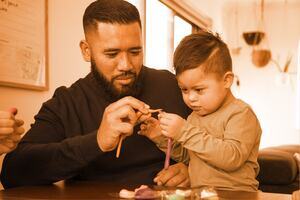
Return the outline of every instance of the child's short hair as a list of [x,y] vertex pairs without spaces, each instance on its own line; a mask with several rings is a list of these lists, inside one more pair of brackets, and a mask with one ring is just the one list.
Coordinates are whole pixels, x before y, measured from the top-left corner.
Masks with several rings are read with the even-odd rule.
[[186,70],[197,68],[201,65],[201,67],[204,73],[214,73],[218,75],[223,76],[227,72],[232,70],[232,61],[229,50],[227,46],[221,39],[218,34],[215,35],[210,32],[205,31],[201,30],[200,32],[186,36],[180,43],[176,49],[174,55],[174,62],[173,62],[176,74],[177,76]]

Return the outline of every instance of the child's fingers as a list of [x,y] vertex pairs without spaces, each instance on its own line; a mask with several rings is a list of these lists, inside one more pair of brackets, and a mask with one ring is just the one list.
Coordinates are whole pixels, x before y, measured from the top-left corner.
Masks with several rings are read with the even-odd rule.
[[5,136],[5,137],[13,133],[14,131],[15,130],[11,127],[0,127],[0,134],[1,136]]
[[20,119],[15,119],[15,122],[16,126],[22,126],[24,123],[24,121]]
[[166,137],[170,137],[170,135],[167,131],[163,130],[162,131],[161,130],[162,134],[166,136]]
[[147,125],[143,124],[141,124],[140,127],[141,130],[145,130],[147,127]]
[[162,113],[159,113],[158,117],[159,115],[159,118],[172,119],[174,115],[175,114],[164,112],[160,112]]
[[160,125],[168,126],[170,124],[170,120],[165,118],[161,118],[160,120],[159,118]]
[[13,116],[10,112],[6,111],[0,111],[0,119],[8,119],[13,118]]
[[146,124],[151,125],[158,124],[158,120],[152,117],[150,118],[146,121]]
[[137,122],[135,123],[138,124],[143,123],[144,122],[150,118],[151,118],[151,113],[147,113],[149,114],[144,114],[139,117],[138,118]]
[[15,120],[9,119],[0,119],[0,127],[13,127],[15,122],[13,121]]
[[18,111],[17,108],[13,107],[8,110],[11,114],[16,115]]
[[17,127],[16,129],[15,127],[15,132],[14,133],[18,135],[22,135],[25,131],[26,130],[22,127]]
[[21,140],[21,136],[19,135],[12,135],[8,137],[10,138],[8,139],[10,139],[15,143],[19,142]]
[[[160,123],[160,125],[159,125],[161,129],[162,130],[166,132],[170,132],[168,131],[169,129],[169,125],[167,124]],[[165,134],[164,133],[164,135],[165,135]]]
[[140,132],[139,130],[138,134],[141,135],[147,136],[150,128],[151,128],[151,125],[147,124],[141,124],[140,127]]
[[4,153],[7,153],[11,151],[11,148],[7,147],[7,146],[2,144],[0,140],[0,155]]
[[164,112],[160,112],[158,115],[158,118],[159,120],[164,117]]
[[1,141],[2,144],[11,149],[12,148],[16,145],[15,144],[12,139],[5,139]]
[[144,136],[149,136],[147,134],[147,130],[140,130],[139,129],[138,134]]

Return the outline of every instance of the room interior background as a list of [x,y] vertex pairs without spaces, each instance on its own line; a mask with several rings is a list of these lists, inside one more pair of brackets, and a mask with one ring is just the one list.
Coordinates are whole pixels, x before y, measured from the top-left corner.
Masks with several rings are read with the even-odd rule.
[[[280,81],[281,76],[274,63],[268,63],[265,67],[259,68],[253,65],[251,58],[252,47],[246,44],[242,37],[243,31],[251,31],[257,28],[257,16],[259,16],[259,1],[251,0],[238,1],[228,0],[213,0],[209,1],[199,0],[185,0],[186,3],[212,19],[213,23],[212,28],[219,33],[230,46],[234,46],[238,40],[242,51],[237,55],[233,55],[234,72],[239,76],[241,86],[233,88],[235,94],[250,104],[257,114],[263,129],[261,148],[275,145],[300,143],[299,119],[295,117],[300,110],[296,110],[297,103],[296,96],[300,89],[296,82],[297,62],[297,54],[299,54],[298,43],[300,39],[300,26],[298,20],[300,16],[300,1],[294,0],[265,0],[265,29],[272,54],[280,64],[284,63],[288,54],[293,55],[289,70],[288,81]],[[79,41],[83,38],[82,21],[82,15],[86,6],[93,0],[49,0],[48,4],[49,58],[49,91],[38,91],[0,86],[0,109],[6,109],[12,106],[19,108],[19,117],[25,120],[26,131],[34,121],[33,116],[38,112],[42,103],[52,96],[56,88],[63,85],[68,86],[81,77],[85,76],[90,70],[90,64],[83,61],[79,47]],[[236,15],[236,8],[238,8],[238,24],[234,19]],[[236,30],[239,30],[236,38]],[[256,12],[255,17],[251,16]]]

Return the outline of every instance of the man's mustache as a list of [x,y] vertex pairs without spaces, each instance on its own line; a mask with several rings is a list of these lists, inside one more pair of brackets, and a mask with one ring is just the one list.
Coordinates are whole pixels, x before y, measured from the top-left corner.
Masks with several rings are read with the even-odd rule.
[[121,79],[134,78],[137,76],[135,72],[134,72],[128,71],[130,72],[125,72],[115,76],[115,77],[112,78],[112,81],[117,79]]

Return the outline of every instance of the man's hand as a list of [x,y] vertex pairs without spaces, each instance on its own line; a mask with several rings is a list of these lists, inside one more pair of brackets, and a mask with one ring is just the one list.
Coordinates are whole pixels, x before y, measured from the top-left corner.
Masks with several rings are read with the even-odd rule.
[[164,169],[158,173],[156,177],[154,178],[154,182],[158,184],[157,185],[171,186],[184,187],[188,187],[190,186],[190,182],[189,178],[188,169],[186,165],[182,163],[178,163],[168,167],[168,169]]
[[23,120],[17,119],[15,119],[15,115],[17,114],[17,108],[13,108],[8,111],[0,111],[0,154],[7,153],[15,149],[21,138],[21,136],[24,132],[25,131],[23,127],[21,126],[24,124]]
[[111,104],[105,109],[101,123],[97,133],[97,141],[100,148],[103,152],[111,151],[111,150],[115,149],[119,141],[120,136],[125,137],[130,135],[133,133],[133,129],[135,125],[140,119],[143,114],[143,118],[149,114],[149,106],[141,101],[132,97],[125,97]]
[[151,140],[153,140],[158,137],[162,135],[161,133],[161,129],[159,125],[159,121],[156,119],[152,117],[146,120],[140,125],[140,129],[139,134],[147,137]]

